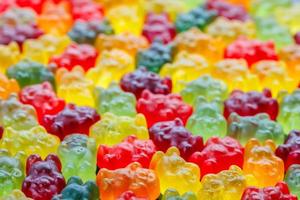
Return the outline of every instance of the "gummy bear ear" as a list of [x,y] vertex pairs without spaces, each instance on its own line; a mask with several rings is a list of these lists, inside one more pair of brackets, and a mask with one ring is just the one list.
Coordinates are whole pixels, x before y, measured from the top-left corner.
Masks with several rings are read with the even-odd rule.
[[245,157],[248,157],[249,156],[251,151],[253,148],[253,147],[258,146],[260,146],[260,142],[255,138],[250,139],[246,144],[245,147]]
[[269,139],[265,141],[265,145],[270,147],[273,152],[275,152],[276,148],[276,146],[274,142],[271,140]]
[[286,183],[282,181],[278,182],[275,186],[275,187],[279,188],[282,193],[285,194],[289,194],[289,192],[290,194],[289,189]]
[[67,184],[68,185],[75,183],[74,184],[82,185],[83,183],[83,182],[80,177],[76,176],[73,176],[69,178]]
[[57,156],[54,154],[50,154],[46,157],[45,161],[52,161],[56,166],[59,172],[61,172],[61,167],[62,169],[61,163],[58,157],[59,156]]
[[30,155],[27,159],[26,164],[26,174],[28,175],[30,170],[34,163],[39,162],[37,161],[42,161],[42,159],[39,155],[35,154]]

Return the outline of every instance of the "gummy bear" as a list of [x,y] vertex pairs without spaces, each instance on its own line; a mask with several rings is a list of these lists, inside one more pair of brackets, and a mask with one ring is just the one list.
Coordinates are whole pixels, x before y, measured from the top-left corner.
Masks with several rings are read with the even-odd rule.
[[224,54],[224,57],[227,58],[245,59],[250,67],[251,67],[251,65],[259,61],[264,60],[278,60],[278,57],[276,52],[274,43],[271,41],[266,41],[252,40],[244,38],[240,38],[235,41],[226,47]]
[[50,154],[43,160],[38,154],[33,154],[27,158],[26,168],[26,172],[27,176],[23,182],[22,189],[26,196],[30,197],[36,200],[51,200],[53,196],[60,193],[66,185],[65,180],[61,172],[61,163],[58,157],[54,154]]
[[188,31],[190,28],[195,27],[200,28],[198,29],[204,30],[206,26],[210,24],[215,18],[217,14],[214,10],[208,10],[202,7],[203,6],[199,6],[195,8],[186,13],[179,14],[176,19],[175,23],[176,29],[177,32],[181,32]]
[[145,19],[145,21],[144,26],[142,31],[142,35],[147,38],[147,40],[151,43],[157,40],[161,41],[162,43],[167,44],[171,42],[174,38],[176,36],[176,32],[175,27],[171,22],[167,13],[148,13]]
[[24,168],[19,158],[20,155],[11,156],[7,149],[0,149],[0,171],[1,175],[0,180],[0,199],[2,200],[2,197],[11,193],[14,189],[18,189],[21,188],[22,182],[24,178]]
[[26,197],[24,193],[18,189],[13,190],[10,194],[9,194],[2,197],[1,196],[1,200],[33,200],[33,199]]
[[238,141],[232,138],[228,137],[221,138],[214,136],[207,140],[202,151],[195,152],[190,156],[189,161],[197,164],[201,170],[202,177],[210,173],[217,173],[223,170],[227,170],[232,165],[236,165],[242,167],[244,158],[243,160],[244,149]]
[[170,94],[172,90],[172,80],[168,77],[161,78],[160,76],[152,72],[147,71],[147,69],[143,67],[141,67],[132,72],[124,75],[121,80],[120,83],[121,88],[125,91],[133,93],[135,95],[136,99],[140,98],[143,91],[147,89],[148,90],[154,94]]
[[24,130],[29,129],[37,125],[38,125],[35,109],[31,106],[22,104],[18,99],[17,94],[12,94],[5,100],[0,100],[0,125],[4,128],[10,127],[16,130]]
[[79,65],[80,66],[87,72],[90,68],[94,67],[98,54],[96,50],[91,46],[86,44],[76,45],[78,44],[72,44],[66,48],[64,52],[60,55],[53,56],[50,60],[49,63],[55,65],[59,68],[63,67],[69,70],[72,70],[75,66]]
[[[286,26],[291,34],[295,34],[296,32],[300,30],[300,25],[299,21],[300,15],[300,5],[295,3],[291,6],[287,7],[279,7],[274,13],[274,15],[276,19],[281,25]],[[284,14],[286,13],[290,13],[288,15]]]
[[300,155],[300,145],[298,141],[300,140],[300,131],[298,130],[292,130],[288,135],[288,136],[284,142],[284,143],[278,146],[275,153],[276,153],[276,156],[280,157],[283,161],[285,165],[285,170],[288,170],[289,166],[290,166],[293,164],[300,164],[300,159],[299,161]]
[[289,188],[291,192],[299,198],[300,198],[300,164],[294,164],[289,167],[285,176],[284,180],[288,185]]
[[164,45],[159,41],[157,40],[153,42],[149,48],[138,52],[136,58],[136,64],[138,68],[143,67],[152,72],[158,73],[164,64],[171,62],[172,58],[172,47],[169,45]]
[[11,7],[11,8],[5,11],[0,17],[0,25],[1,25],[5,24],[14,26],[24,24],[35,24],[36,22],[36,14],[32,9],[28,8],[23,8]]
[[75,22],[82,21],[90,22],[91,21],[98,21],[103,20],[104,10],[102,6],[102,5],[99,4],[90,0],[71,0],[72,12],[72,16]]
[[246,174],[252,174],[257,180],[256,186],[261,187],[274,186],[278,181],[282,181],[284,176],[284,163],[279,157],[275,156],[274,152],[276,148],[275,143],[271,140],[267,140],[263,143],[260,143],[257,139],[253,138],[246,143],[245,149],[243,169]]
[[63,99],[57,98],[56,94],[53,89],[50,83],[49,82],[45,82],[43,83],[24,87],[20,93],[19,94],[20,101],[25,104],[28,104],[34,107],[37,113],[39,123],[40,122],[41,123],[44,116],[47,115],[57,114],[59,112],[65,107],[65,103]]
[[0,45],[0,61],[1,59],[0,67],[0,73],[5,73],[7,69],[8,68],[12,65],[16,64],[19,61],[20,57],[20,51],[18,46],[17,43],[13,42],[12,42],[8,45]]
[[15,93],[19,92],[19,86],[16,80],[14,79],[9,79],[4,75],[0,73],[0,99],[7,99],[11,93]]
[[243,194],[241,200],[297,200],[297,197],[294,195],[290,194],[289,189],[286,183],[283,182],[279,182],[274,186],[265,187],[263,188],[249,187],[245,189]]
[[100,199],[110,200],[114,200],[118,197],[124,192],[131,190],[137,197],[146,198],[150,200],[154,200],[158,198],[160,194],[160,189],[159,180],[156,174],[153,170],[144,168],[141,167],[141,164],[135,162],[128,165],[127,167],[114,170],[109,170],[105,168],[100,169],[97,175],[97,184],[100,190]]
[[142,139],[149,139],[148,131],[145,117],[141,114],[137,114],[135,117],[121,116],[115,115],[111,113],[106,113],[101,116],[101,120],[93,125],[90,129],[90,137],[95,138],[97,145],[104,145],[111,146],[115,145],[119,143],[123,140],[130,135],[134,134],[137,138]]
[[217,98],[210,101],[210,102],[206,100],[203,96],[199,96],[197,100],[196,100],[194,112],[188,120],[186,126],[186,128],[190,131],[195,135],[200,135],[203,137],[204,141],[207,141],[210,137],[214,136],[223,137],[226,135],[227,129],[226,130],[227,124],[226,120],[222,114],[223,108],[222,102],[218,99]]
[[69,71],[65,68],[61,68],[56,71],[57,91],[57,96],[63,99],[68,103],[74,103],[80,106],[87,106],[94,107],[95,102],[93,94],[94,90],[94,86],[92,81],[86,78],[85,77],[83,68],[79,66],[75,66],[71,71]]
[[201,96],[208,101],[213,101],[211,100],[216,99],[225,100],[226,98],[228,93],[226,84],[223,81],[215,79],[208,75],[203,75],[197,79],[188,83],[185,87],[180,93],[182,97],[185,102],[191,105],[195,105],[197,98],[197,97]]
[[196,151],[201,151],[203,148],[203,140],[201,136],[193,136],[184,126],[182,121],[178,118],[174,119],[176,120],[155,123],[149,130],[150,139],[153,141],[157,149],[157,150],[165,152],[171,147],[173,146],[177,147],[180,152],[181,157],[187,160],[192,153]]
[[136,101],[135,96],[131,93],[122,91],[120,87],[115,83],[113,83],[106,89],[98,87],[95,90],[95,96],[96,106],[98,113],[102,115],[103,114],[107,112],[113,113],[113,114],[121,116],[129,116],[134,117],[136,114],[136,107],[135,109]]
[[153,169],[158,176],[160,180],[160,190],[163,194],[169,187],[175,189],[181,194],[191,191],[192,192],[197,192],[200,188],[200,168],[193,163],[187,162],[182,158],[181,159],[179,150],[175,147],[171,147],[164,153],[161,151],[157,151],[152,158],[150,165],[150,169]]
[[294,39],[296,44],[300,45],[300,31],[298,32],[294,35]]
[[298,45],[294,44],[294,45],[285,46],[279,50],[279,58],[287,64],[287,69],[290,76],[296,80],[299,80],[300,72],[300,61],[299,63],[300,57],[300,45]]
[[48,132],[59,137],[62,140],[68,135],[75,133],[86,134],[84,135],[89,135],[89,128],[100,119],[100,117],[95,110],[89,107],[83,106],[79,106],[72,104],[67,104],[64,109],[55,115],[46,115],[44,116],[42,125],[46,128]]
[[12,78],[14,78],[18,82],[20,87],[22,88],[26,86],[41,83],[46,81],[50,82],[55,88],[55,83],[54,76],[50,70],[48,69],[42,64],[28,60],[23,60],[18,63],[8,68],[6,72],[7,77]]
[[[56,153],[59,143],[59,138],[53,135],[47,133],[44,127],[40,126],[36,126],[32,128],[25,130],[17,130],[10,128],[12,127],[5,128],[2,138],[0,141],[0,148],[9,149],[10,153],[14,155],[18,153],[22,153],[27,157],[33,154],[40,154],[44,158],[50,153]],[[23,164],[25,160],[21,160]]]
[[194,192],[190,192],[190,191],[183,193],[185,194],[180,195],[177,190],[173,189],[174,188],[170,188],[166,190],[161,199],[162,200],[174,200],[172,199],[181,200],[196,200],[198,199],[196,194]]
[[151,140],[143,140],[137,139],[137,137],[133,135],[129,136],[121,142],[111,147],[103,145],[99,145],[97,156],[97,164],[99,168],[104,168],[108,169],[113,170],[126,167],[129,163],[137,162],[141,164],[143,168],[148,168],[153,155],[156,151],[156,147]]
[[235,90],[231,93],[229,98],[224,102],[224,115],[226,119],[227,119],[232,112],[235,112],[241,116],[251,116],[255,115],[259,113],[267,113],[270,117],[271,120],[275,120],[277,118],[279,107],[277,100],[272,98],[272,95],[270,91],[271,90],[265,89],[262,93],[254,91],[252,91],[245,93],[239,90]]
[[134,65],[134,61],[133,57],[129,54],[122,50],[116,49],[111,49],[113,50],[106,51],[106,50],[102,52],[97,62],[97,66],[95,68],[91,68],[87,73],[86,75],[87,79],[92,80],[94,84],[94,85],[99,86],[106,88],[110,85],[111,82],[118,82],[121,78],[124,75],[134,70],[135,66]]
[[255,138],[262,142],[266,141],[266,140],[270,139],[278,145],[283,143],[285,135],[283,128],[280,124],[270,119],[269,115],[265,113],[260,113],[253,116],[241,116],[234,112],[229,115],[228,121],[228,128],[227,135],[238,140],[244,146],[251,138]]
[[144,90],[142,94],[140,99],[138,99],[136,107],[138,113],[144,114],[147,120],[148,127],[150,127],[157,122],[168,121],[173,120],[177,118],[181,119],[184,124],[185,124],[187,120],[193,112],[193,108],[183,102],[181,96],[177,94],[170,94],[166,95],[160,94],[154,94],[147,90]]
[[69,37],[74,41],[80,44],[87,44],[94,45],[96,41],[97,36],[100,34],[105,34],[110,35],[114,33],[114,32],[108,20],[102,20],[101,22],[97,21],[78,21],[74,24],[72,28],[68,33]]
[[69,200],[73,199],[84,200],[99,200],[99,191],[97,186],[95,182],[91,180],[89,180],[84,183],[83,182],[78,176],[73,176],[68,179],[66,187],[61,191],[61,194],[57,195],[52,198],[52,200]]

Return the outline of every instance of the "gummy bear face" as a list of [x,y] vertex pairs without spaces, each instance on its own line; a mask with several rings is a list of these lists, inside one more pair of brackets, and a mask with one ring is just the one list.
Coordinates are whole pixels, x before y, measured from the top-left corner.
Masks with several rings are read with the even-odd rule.
[[299,191],[300,187],[300,165],[298,164],[293,164],[295,165],[291,165],[288,169],[287,173],[285,177],[285,180],[291,188],[295,188],[295,192],[297,188],[298,190],[298,196],[300,193]]

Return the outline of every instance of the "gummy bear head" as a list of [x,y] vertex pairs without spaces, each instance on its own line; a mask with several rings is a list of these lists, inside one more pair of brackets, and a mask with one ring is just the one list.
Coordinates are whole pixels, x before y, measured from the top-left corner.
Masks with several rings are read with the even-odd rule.
[[61,163],[59,159],[56,155],[52,154],[50,154],[46,157],[44,161],[42,159],[39,155],[33,154],[27,158],[26,167],[26,174],[29,175],[41,176],[42,175],[48,175],[52,173],[53,172],[61,172]]

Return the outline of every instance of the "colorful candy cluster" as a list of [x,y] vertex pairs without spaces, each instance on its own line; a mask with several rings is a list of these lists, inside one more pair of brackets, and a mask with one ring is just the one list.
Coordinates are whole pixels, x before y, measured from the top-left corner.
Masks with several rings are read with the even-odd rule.
[[300,200],[300,0],[0,0],[0,200],[214,200]]

